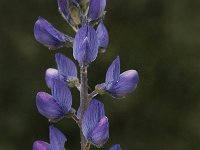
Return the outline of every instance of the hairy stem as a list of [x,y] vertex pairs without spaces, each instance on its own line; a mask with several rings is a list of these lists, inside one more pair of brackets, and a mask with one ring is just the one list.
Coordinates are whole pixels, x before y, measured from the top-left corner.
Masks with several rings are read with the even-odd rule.
[[94,91],[88,95],[88,102],[93,98],[98,95],[98,92],[96,90]]
[[[87,103],[88,95],[88,86],[87,71],[87,66],[81,66],[80,71],[81,84],[80,89],[80,122],[82,127],[82,121],[83,115],[86,109],[87,109],[88,101]],[[81,150],[87,150],[89,149],[86,149],[87,141],[84,136],[82,130],[82,128],[80,128],[81,144]]]

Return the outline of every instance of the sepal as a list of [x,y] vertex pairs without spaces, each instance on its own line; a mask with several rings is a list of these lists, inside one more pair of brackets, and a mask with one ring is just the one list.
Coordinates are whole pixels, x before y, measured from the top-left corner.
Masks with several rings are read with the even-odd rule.
[[71,108],[67,115],[65,115],[66,118],[70,118],[76,115],[76,110],[73,108]]
[[101,83],[103,84],[97,84],[95,87],[96,94],[97,93],[101,95],[105,94],[106,92],[106,83]]

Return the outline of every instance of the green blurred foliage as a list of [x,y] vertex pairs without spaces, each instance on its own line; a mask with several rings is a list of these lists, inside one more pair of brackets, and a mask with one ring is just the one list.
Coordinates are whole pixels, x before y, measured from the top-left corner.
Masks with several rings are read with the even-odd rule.
[[[106,54],[99,54],[98,59],[90,65],[89,72],[89,83],[92,89],[98,83],[104,80],[107,67],[118,54],[121,58],[121,65],[122,71],[129,69],[137,69],[140,75],[140,82],[136,91],[125,99],[119,100],[114,99],[109,96],[98,96],[105,104],[107,115],[110,121],[110,139],[105,146],[106,149],[115,143],[120,143],[123,150],[200,150],[200,130],[200,57],[200,0],[125,0],[108,1],[107,8],[107,16],[105,22],[110,35],[110,44]],[[54,54],[59,51],[72,58],[72,49],[63,48],[57,51],[50,51],[35,41],[33,34],[33,27],[37,17],[41,15],[49,21],[60,30],[71,35],[75,35],[70,28],[58,13],[57,8],[56,0],[1,0],[0,3],[0,70],[0,150],[24,150],[31,149],[33,141],[39,139],[48,141],[48,121],[38,113],[35,104],[35,96],[38,91],[49,91],[46,86],[44,80],[44,70],[50,67],[55,67]],[[70,149],[75,150],[79,149],[79,131],[75,124],[72,120],[63,120],[55,125],[67,135],[68,139],[66,146],[66,150]],[[77,90],[73,89],[73,103],[77,109],[79,102],[79,98]]]

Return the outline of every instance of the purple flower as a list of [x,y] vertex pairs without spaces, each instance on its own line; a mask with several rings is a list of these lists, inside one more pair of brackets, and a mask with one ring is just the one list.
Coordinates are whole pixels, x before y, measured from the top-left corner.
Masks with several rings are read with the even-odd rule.
[[60,79],[68,82],[72,81],[73,79],[77,79],[77,70],[76,66],[73,61],[64,55],[60,53],[56,53],[58,54],[55,54],[55,57],[57,65],[58,72],[60,76]]
[[97,32],[96,30],[97,34],[99,43],[99,48],[102,49],[103,53],[104,52],[108,45],[109,40],[109,36],[106,28],[103,23],[100,23],[97,28]]
[[85,137],[88,141],[97,146],[101,146],[106,143],[109,137],[109,126],[108,119],[105,115],[104,106],[100,101],[94,99],[90,101],[87,109],[83,115],[82,122],[82,130]]
[[68,85],[74,86],[75,83],[78,82],[77,74],[77,70],[76,66],[71,59],[68,58],[64,55],[60,53],[56,53],[58,54],[55,54],[55,57],[57,65],[57,69],[50,68],[46,70],[46,72],[45,77],[47,86],[50,88],[52,87],[52,80],[56,79],[59,80],[59,79],[63,81],[68,83]]
[[51,89],[52,91],[52,95],[49,94],[45,92],[38,92],[36,98],[36,102],[37,108],[41,115],[45,116],[47,118],[52,121],[56,121],[60,119],[69,113],[72,103],[72,98],[71,93],[67,86],[65,85],[63,81],[59,80],[53,80],[52,85],[53,85]]
[[79,29],[79,30],[76,34],[74,41],[73,50],[73,55],[75,59],[79,62],[80,66],[85,65],[87,65],[96,59],[98,52],[98,40],[96,32],[94,28],[90,26],[84,26]]
[[46,142],[42,141],[35,141],[33,144],[33,150],[64,150],[64,145],[67,140],[67,139],[63,133],[52,125],[49,128],[50,144]]
[[106,77],[105,83],[97,85],[96,88],[96,89],[101,91],[102,90],[107,92],[111,94],[112,96],[117,97],[121,97],[125,96],[129,93],[135,90],[137,86],[139,80],[139,76],[136,70],[130,70],[126,71],[121,74],[120,73],[120,62],[119,55],[113,62],[110,66],[107,72]]
[[116,144],[112,146],[109,150],[121,150],[121,148],[119,144]]
[[70,46],[72,43],[73,39],[70,37],[62,33],[56,29],[47,21],[41,17],[39,17],[35,24],[34,29],[34,35],[37,41],[50,49],[56,49],[63,46]]
[[90,0],[89,3],[89,8],[88,15],[89,21],[93,21],[98,19],[102,16],[103,16],[106,5],[106,0]]

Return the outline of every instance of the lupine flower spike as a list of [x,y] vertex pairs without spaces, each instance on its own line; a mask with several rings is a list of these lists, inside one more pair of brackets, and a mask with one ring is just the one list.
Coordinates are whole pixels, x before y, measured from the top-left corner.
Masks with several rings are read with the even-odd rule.
[[[80,80],[79,78],[77,68],[74,62],[66,56],[60,53],[55,53],[55,59],[57,68],[48,68],[45,73],[45,78],[46,84],[51,91],[51,95],[45,92],[38,92],[36,98],[36,105],[39,113],[48,119],[51,123],[55,123],[65,117],[74,119],[80,129],[81,145],[81,150],[89,150],[91,145],[93,145],[99,148],[106,144],[109,138],[109,124],[108,119],[105,114],[104,104],[98,100],[93,98],[98,94],[108,93],[114,97],[120,98],[125,96],[136,89],[138,83],[139,77],[136,70],[129,70],[120,74],[120,61],[118,56],[110,66],[106,74],[106,78],[104,83],[96,85],[95,90],[88,94],[88,82],[87,69],[92,62],[95,61],[99,52],[106,52],[109,41],[109,35],[103,21],[105,14],[106,0],[57,0],[58,9],[63,18],[65,19],[76,33],[74,38],[67,35],[54,28],[49,22],[41,17],[39,17],[34,26],[34,35],[37,41],[49,49],[54,50],[63,47],[68,47],[73,49],[73,58],[79,63],[80,73]],[[63,133],[59,130],[51,125],[49,128],[50,136],[50,143],[42,141],[35,141],[33,144],[33,150],[64,150],[64,145],[67,140]],[[72,106],[72,96],[69,88],[76,87],[80,93],[80,104],[77,112]],[[118,144],[112,146],[109,150],[121,150],[120,145]]]
[[114,97],[118,97],[118,98],[126,96],[128,94],[136,89],[139,79],[139,78],[138,74],[136,70],[130,70],[126,71],[121,74],[120,73],[120,62],[119,55],[113,62],[108,69],[107,73],[106,74],[106,78],[105,83],[97,85],[96,88],[97,91],[100,91],[100,93],[106,92],[110,94]]
[[45,142],[40,140],[36,141],[33,144],[33,148],[31,149],[36,150],[64,150],[64,145],[67,140],[67,139],[63,133],[52,125],[49,128],[50,143]]

